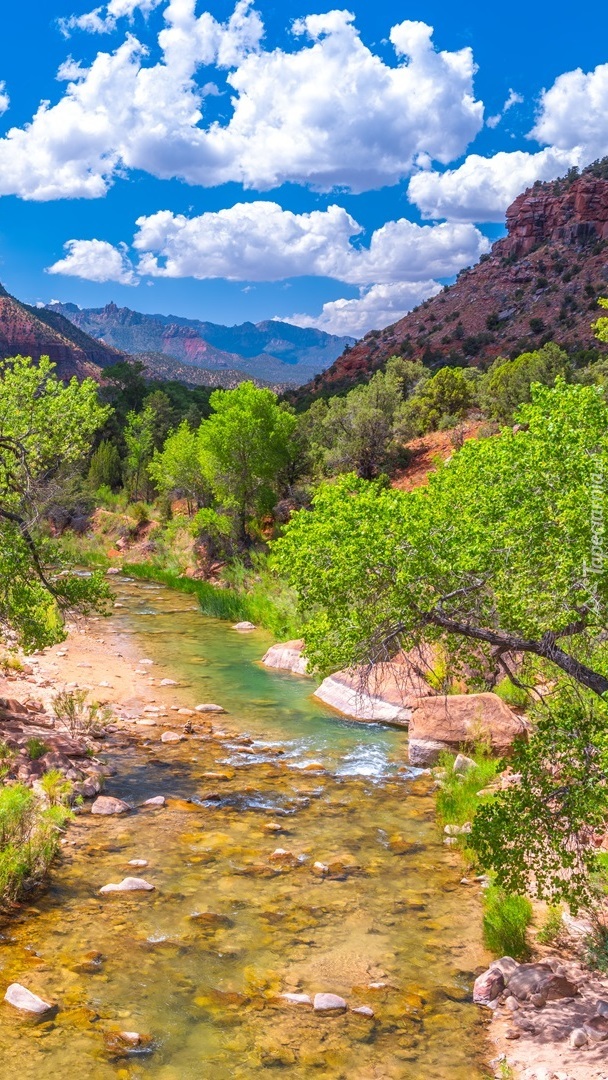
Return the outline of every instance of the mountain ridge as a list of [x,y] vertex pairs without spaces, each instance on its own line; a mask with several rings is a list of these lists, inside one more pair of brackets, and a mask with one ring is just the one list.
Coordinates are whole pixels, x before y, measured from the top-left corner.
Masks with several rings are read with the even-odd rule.
[[600,314],[596,300],[608,292],[608,158],[575,175],[575,170],[560,180],[536,184],[517,197],[506,212],[507,235],[496,242],[474,267],[461,270],[455,282],[384,330],[372,330],[353,347],[346,350],[328,369],[287,397],[300,408],[317,398],[344,392],[381,368],[389,357],[396,354],[420,360],[432,368],[446,365],[485,366],[500,355],[515,356],[552,340],[569,351],[598,348],[590,323]]

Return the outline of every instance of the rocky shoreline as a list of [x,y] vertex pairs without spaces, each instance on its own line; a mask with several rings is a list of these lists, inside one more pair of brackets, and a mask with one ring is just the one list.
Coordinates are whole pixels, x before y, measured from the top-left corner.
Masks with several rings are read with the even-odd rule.
[[[198,710],[181,703],[178,682],[163,677],[151,660],[137,656],[130,643],[118,635],[104,634],[104,621],[93,618],[71,626],[67,641],[25,661],[22,671],[6,671],[0,678],[0,716],[5,740],[18,750],[16,779],[35,785],[45,768],[59,768],[86,800],[84,810],[99,814],[123,812],[131,808],[101,793],[105,779],[117,771],[99,759],[104,752],[121,750],[144,738],[166,743],[184,740],[191,733],[226,738],[226,732],[215,730],[210,716],[223,711],[220,704],[203,703]],[[504,984],[489,1002],[480,1003],[480,1007],[492,1006],[489,1034],[496,1056],[492,1063],[497,1077],[503,1077],[506,1062],[513,1076],[525,1080],[599,1080],[608,1076],[608,1054],[601,1038],[603,1023],[589,1036],[585,1026],[597,1013],[599,1001],[608,1000],[608,981],[591,976],[576,959],[552,954],[551,963],[565,968],[564,974],[575,989],[571,995],[556,1000],[532,1001],[530,995],[513,1007],[514,996]],[[101,700],[113,714],[98,738],[91,735],[74,738],[56,726],[52,716],[52,699],[58,690],[87,691],[91,700]],[[131,877],[104,887],[114,891],[152,888],[144,878]],[[49,749],[34,762],[22,751],[30,738],[40,739]],[[579,1036],[572,1046],[572,1030],[584,1030],[586,1039]],[[158,808],[165,802],[161,795],[152,801]],[[72,847],[79,839],[65,838]]]

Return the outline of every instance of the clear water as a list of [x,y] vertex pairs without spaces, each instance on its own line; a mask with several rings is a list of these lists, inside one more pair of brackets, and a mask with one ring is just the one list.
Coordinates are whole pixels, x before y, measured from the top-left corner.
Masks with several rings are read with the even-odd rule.
[[[143,746],[118,752],[119,774],[108,782],[107,792],[137,803],[160,793],[169,798],[168,808],[115,818],[80,817],[47,892],[2,929],[0,966],[3,985],[16,980],[61,1006],[56,1016],[41,1023],[25,1019],[4,1004],[0,1029],[0,1077],[147,1080],[249,1080],[273,1069],[288,1080],[483,1080],[486,1049],[480,1015],[469,999],[475,971],[484,963],[477,897],[458,881],[463,874],[458,856],[443,847],[427,779],[409,770],[402,732],[347,722],[313,701],[311,680],[262,668],[258,662],[270,640],[262,631],[239,635],[223,622],[202,617],[190,598],[153,585],[118,581],[120,607],[104,627],[104,635],[116,634],[123,654],[155,660],[151,675],[178,679],[174,702],[182,706],[213,700],[229,712],[212,722],[228,736],[192,738],[175,746],[162,745],[154,728]],[[339,993],[353,1006],[371,1005],[373,1020],[353,1013],[323,1018],[306,1006],[288,1005],[277,995],[286,991]],[[99,896],[99,886],[130,874],[142,875],[156,886],[155,892]],[[124,1029],[152,1037],[147,1053],[130,1052],[111,1037]],[[316,877],[314,862],[330,866],[330,877]],[[146,869],[134,870],[127,863],[137,857],[149,861]],[[290,855],[270,858],[278,846]]]

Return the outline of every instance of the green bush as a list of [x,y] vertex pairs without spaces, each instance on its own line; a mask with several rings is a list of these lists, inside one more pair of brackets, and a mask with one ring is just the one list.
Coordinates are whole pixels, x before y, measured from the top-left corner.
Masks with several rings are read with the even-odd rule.
[[55,806],[44,809],[31,790],[20,783],[13,786],[0,788],[0,904],[6,904],[15,901],[27,887],[46,872],[58,850],[60,831],[72,815],[65,806]]
[[532,919],[532,905],[525,896],[510,895],[495,886],[490,886],[484,894],[483,937],[487,948],[497,957],[508,955],[517,960],[525,959],[529,952],[526,936],[527,929]]
[[563,925],[562,918],[563,910],[562,905],[551,905],[548,909],[546,918],[537,935],[538,942],[544,945],[549,945],[555,942],[563,931]]
[[31,737],[26,743],[26,747],[30,760],[34,761],[40,758],[47,753],[49,748],[43,741],[36,737]]

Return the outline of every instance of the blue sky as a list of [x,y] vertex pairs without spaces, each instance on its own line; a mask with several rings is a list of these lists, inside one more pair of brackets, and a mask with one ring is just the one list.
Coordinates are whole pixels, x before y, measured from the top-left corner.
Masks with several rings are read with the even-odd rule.
[[277,317],[356,336],[393,321],[476,259],[501,232],[506,206],[535,179],[548,179],[608,153],[608,70],[605,19],[598,3],[587,5],[584,20],[567,15],[567,34],[557,5],[408,2],[353,1],[344,8],[319,0],[111,0],[97,8],[91,0],[37,0],[34,18],[31,4],[5,5],[0,55],[0,280],[12,293],[32,303],[57,299],[94,307],[113,301],[144,311],[179,314],[228,323]]

